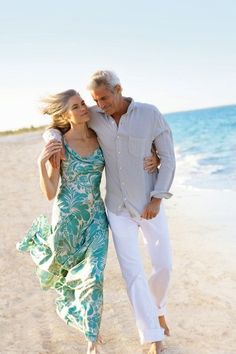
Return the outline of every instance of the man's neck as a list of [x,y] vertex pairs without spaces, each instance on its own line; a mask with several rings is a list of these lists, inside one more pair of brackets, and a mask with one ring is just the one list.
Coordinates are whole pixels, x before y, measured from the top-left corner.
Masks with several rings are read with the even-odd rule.
[[118,124],[122,115],[126,113],[131,102],[131,100],[129,98],[123,97],[122,98],[120,106],[120,109],[112,115],[113,118],[116,122]]

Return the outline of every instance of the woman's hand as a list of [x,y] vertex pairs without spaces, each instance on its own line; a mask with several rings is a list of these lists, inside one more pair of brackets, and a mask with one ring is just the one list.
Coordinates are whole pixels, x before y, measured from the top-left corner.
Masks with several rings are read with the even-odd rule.
[[[51,157],[53,155],[61,152],[62,146],[61,142],[59,142],[56,140],[50,140],[44,147],[41,153],[38,158],[38,164],[46,164],[46,163]],[[57,167],[59,167],[58,165]]]
[[157,154],[156,151],[156,150],[152,144],[152,148],[151,151],[152,155],[144,158],[144,171],[145,169],[148,173],[152,173],[155,172],[160,164],[160,159]]

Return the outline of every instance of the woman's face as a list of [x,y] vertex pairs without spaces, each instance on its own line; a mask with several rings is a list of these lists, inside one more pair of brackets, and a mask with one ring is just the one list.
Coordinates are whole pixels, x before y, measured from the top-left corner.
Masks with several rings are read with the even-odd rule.
[[89,116],[88,108],[86,105],[84,100],[77,94],[69,99],[68,102],[68,109],[67,111],[69,122],[76,124],[84,123],[88,121],[89,121],[90,117]]

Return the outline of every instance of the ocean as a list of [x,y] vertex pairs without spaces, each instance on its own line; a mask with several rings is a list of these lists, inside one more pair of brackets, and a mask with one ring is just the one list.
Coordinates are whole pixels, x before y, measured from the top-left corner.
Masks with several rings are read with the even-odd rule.
[[227,106],[204,109],[166,114],[165,117],[169,124],[172,130],[176,150],[177,162],[177,181],[181,184],[198,188],[224,190],[236,190],[236,105]]

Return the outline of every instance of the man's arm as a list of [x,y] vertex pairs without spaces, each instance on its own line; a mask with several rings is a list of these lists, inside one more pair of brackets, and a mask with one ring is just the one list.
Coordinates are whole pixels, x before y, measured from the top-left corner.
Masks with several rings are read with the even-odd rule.
[[53,128],[50,128],[46,130],[45,131],[43,134],[43,138],[46,143],[50,141],[51,140],[56,140],[60,142],[62,142],[62,136],[61,132],[57,129]]
[[161,198],[169,198],[173,195],[169,191],[173,181],[175,170],[175,158],[173,140],[171,131],[169,127],[155,138],[154,142],[160,158],[160,162],[159,173],[158,173],[154,189],[151,193],[150,197]]
[[165,121],[161,114],[157,110],[158,118],[157,116],[158,122],[156,132],[156,136],[154,142],[156,149],[160,158],[160,165],[154,189],[150,194],[151,201],[145,207],[141,217],[148,219],[155,217],[159,212],[161,202],[162,198],[170,198],[172,195],[169,190],[173,181],[175,170],[175,158],[173,140],[171,131],[168,125]]
[[43,138],[46,143],[47,143],[50,141],[54,141],[61,142],[62,144],[62,150],[52,155],[49,160],[50,163],[53,168],[59,168],[60,164],[60,160],[65,160],[65,151],[63,142],[62,135],[60,131],[54,128],[49,128],[51,129],[47,129],[43,134]]

